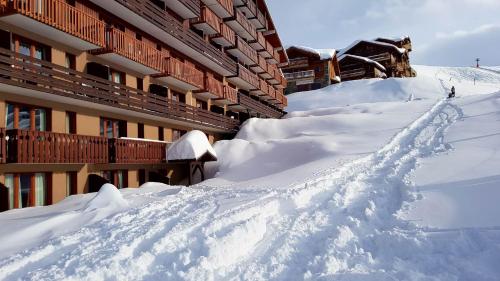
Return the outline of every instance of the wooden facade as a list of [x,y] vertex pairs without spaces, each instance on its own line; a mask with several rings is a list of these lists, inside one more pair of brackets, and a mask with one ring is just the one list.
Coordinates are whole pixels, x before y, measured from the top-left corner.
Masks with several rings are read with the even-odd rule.
[[281,67],[285,78],[288,82],[286,92],[286,94],[297,92],[313,90],[325,87],[340,82],[340,70],[336,52],[335,50],[318,50],[302,47],[289,47],[286,51],[290,62],[285,66]]
[[[412,77],[412,71],[409,58],[409,51],[411,48],[411,40],[408,46],[407,41],[398,43],[400,45],[409,47],[410,49],[406,49],[405,47],[399,47],[390,43],[379,41],[360,40],[355,42],[350,46],[342,50],[342,52],[338,55],[352,55],[366,58],[374,61],[384,66],[387,77]],[[342,68],[341,71],[345,71]]]
[[343,55],[339,58],[339,62],[341,70],[341,77],[342,81],[358,80],[362,79],[381,78],[387,78],[385,71],[387,70],[382,65],[372,60],[362,57],[351,55]]
[[[55,203],[67,196],[96,190],[96,184],[108,181],[120,187],[137,187],[149,180],[180,184],[190,172],[166,161],[167,146],[188,131],[195,129],[204,131],[211,142],[234,135],[242,122],[251,117],[281,118],[288,103],[284,93],[286,81],[278,65],[287,64],[288,59],[264,0],[189,0],[167,1],[133,0],[79,0],[73,1],[51,0],[0,0],[0,210]],[[45,186],[25,185],[26,178]],[[36,196],[41,189],[45,194],[45,201]]]

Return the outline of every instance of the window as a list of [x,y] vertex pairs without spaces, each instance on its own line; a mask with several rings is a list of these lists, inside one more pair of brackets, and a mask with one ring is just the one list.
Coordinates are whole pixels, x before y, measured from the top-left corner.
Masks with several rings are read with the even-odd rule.
[[122,72],[112,69],[110,69],[109,76],[109,80],[116,83],[124,85],[125,83],[125,74]]
[[184,130],[180,130],[174,129],[172,131],[172,141],[175,141],[179,139],[185,134],[188,132]]
[[65,58],[65,66],[70,69],[75,70],[76,70],[76,56],[72,54],[66,53]]
[[143,140],[144,136],[144,124],[142,123],[138,123],[138,138],[142,138]]
[[144,90],[144,86],[143,79],[141,78],[137,78],[137,89],[140,90]]
[[125,170],[118,170],[114,171],[103,171],[102,173],[102,177],[104,178],[110,183],[114,185],[118,188],[120,189],[122,188],[126,188],[128,184],[128,172]]
[[8,189],[9,209],[30,207],[35,206],[45,206],[49,201],[50,195],[48,191],[47,177],[45,173],[22,173],[20,174],[5,174],[5,185]]
[[77,172],[67,172],[66,175],[66,196],[74,195],[78,193],[77,190]]
[[117,120],[104,118],[100,118],[100,135],[104,137],[113,138],[127,137],[126,130],[126,121]]
[[15,51],[21,54],[42,60],[50,61],[50,47],[28,39],[17,36],[14,39]]
[[76,126],[76,113],[67,111],[66,113],[65,120],[65,133],[70,134],[75,134],[77,133]]
[[47,119],[47,110],[43,108],[39,108],[27,105],[12,104],[8,103],[6,107],[7,107],[6,117],[6,129],[20,129],[42,131],[46,131],[48,122]]
[[186,99],[184,94],[178,92],[172,91],[172,100],[177,101],[181,103],[186,103]]
[[160,126],[159,128],[158,126],[158,140],[163,141],[165,140],[164,133],[164,128]]
[[208,107],[207,102],[198,100],[196,100],[196,107],[201,109],[205,109],[205,111]]

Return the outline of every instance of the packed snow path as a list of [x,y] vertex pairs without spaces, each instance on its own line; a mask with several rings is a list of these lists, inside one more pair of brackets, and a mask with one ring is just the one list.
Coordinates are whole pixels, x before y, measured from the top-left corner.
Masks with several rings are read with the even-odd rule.
[[[369,274],[370,280],[410,280],[414,279],[439,280],[482,280],[481,269],[469,265],[468,252],[476,253],[486,246],[467,242],[471,236],[487,235],[478,231],[450,230],[446,236],[416,227],[411,223],[398,218],[397,213],[406,203],[416,199],[418,194],[410,192],[408,175],[415,168],[417,160],[451,148],[443,141],[444,132],[461,116],[461,110],[448,101],[440,101],[428,112],[400,132],[387,144],[375,153],[342,166],[325,170],[306,181],[289,188],[286,192],[270,189],[240,190],[236,187],[222,190],[209,188],[183,189],[165,199],[121,213],[79,231],[47,242],[39,247],[15,255],[0,262],[0,280],[28,279],[33,280],[163,280],[167,279],[212,280],[238,279],[253,280],[279,280],[318,279],[355,280]],[[241,199],[241,203],[232,208],[223,203],[234,200]],[[439,243],[440,239],[447,239],[447,243]]]

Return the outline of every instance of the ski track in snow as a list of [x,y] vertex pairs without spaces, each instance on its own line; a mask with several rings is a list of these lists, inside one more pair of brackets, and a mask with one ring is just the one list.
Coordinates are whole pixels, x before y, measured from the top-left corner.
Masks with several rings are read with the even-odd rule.
[[[240,190],[236,187],[224,189],[205,188],[181,190],[178,194],[116,215],[74,233],[62,236],[33,249],[19,253],[0,261],[0,280],[7,280],[203,280],[291,280],[304,279],[327,280],[358,280],[369,274],[370,280],[481,280],[481,275],[472,268],[468,254],[473,247],[475,253],[488,250],[486,245],[470,242],[472,237],[481,236],[486,241],[491,234],[475,230],[451,230],[445,234],[418,228],[412,223],[398,218],[397,212],[405,207],[407,203],[419,199],[419,194],[411,191],[410,174],[415,168],[419,159],[452,149],[443,140],[445,131],[462,116],[461,110],[450,101],[440,101],[429,111],[400,132],[387,144],[375,153],[342,166],[322,171],[304,182],[296,184],[285,192],[271,189]],[[246,198],[243,203],[235,207],[222,210],[219,205],[225,198]]]

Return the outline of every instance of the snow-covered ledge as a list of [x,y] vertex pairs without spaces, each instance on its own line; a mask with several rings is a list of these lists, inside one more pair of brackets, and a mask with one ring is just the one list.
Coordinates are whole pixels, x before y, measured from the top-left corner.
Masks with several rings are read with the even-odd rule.
[[170,163],[170,161],[203,161],[201,162],[217,161],[217,156],[215,151],[211,145],[206,135],[202,132],[198,130],[194,130],[189,132],[184,135],[178,140],[173,143],[168,149],[167,154],[167,159]]

